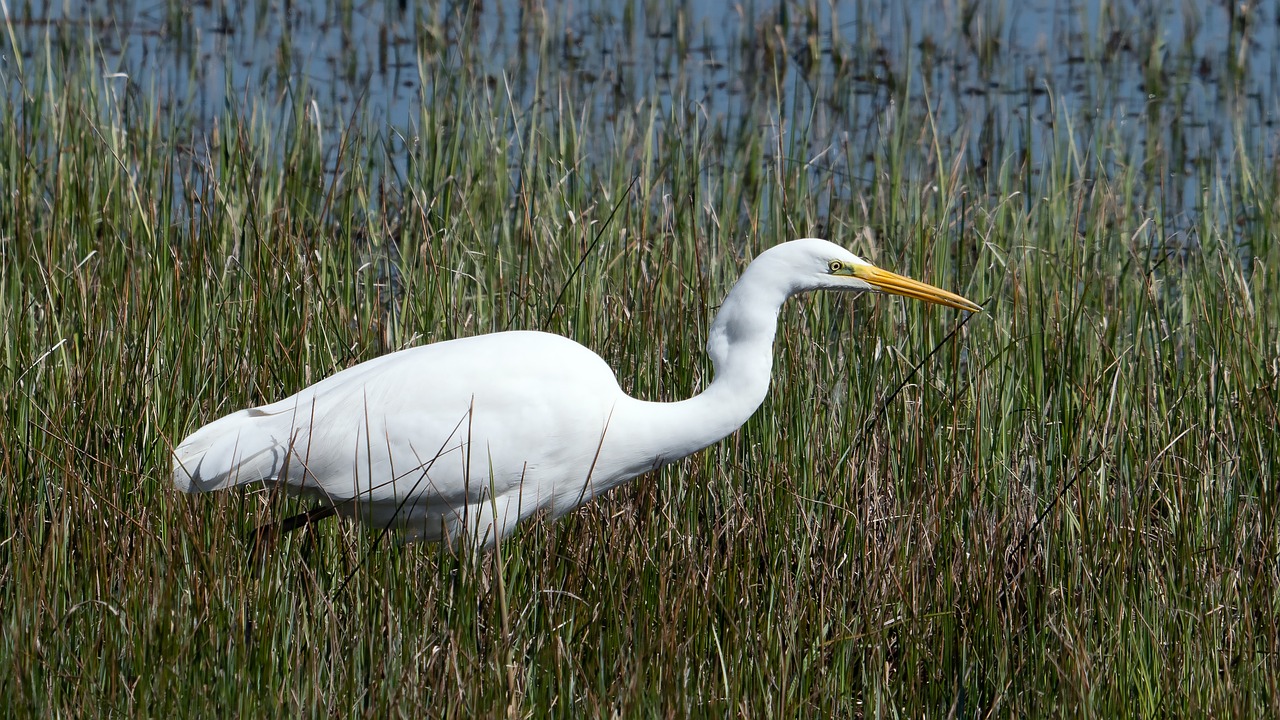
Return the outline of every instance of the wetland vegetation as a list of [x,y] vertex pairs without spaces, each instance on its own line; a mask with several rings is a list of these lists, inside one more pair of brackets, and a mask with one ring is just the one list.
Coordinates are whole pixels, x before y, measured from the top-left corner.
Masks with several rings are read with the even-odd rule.
[[[1138,0],[1027,5],[996,0],[932,3],[789,1],[735,6],[650,0],[556,3],[228,2],[33,6],[8,0],[0,41],[0,691],[9,716],[781,717],[1258,716],[1277,705],[1280,550],[1275,456],[1280,449],[1280,180],[1275,9],[1244,2],[1173,8]],[[282,397],[332,372],[405,346],[513,327],[566,334],[602,354],[634,396],[683,399],[710,379],[702,344],[716,305],[751,256],[781,240],[824,236],[884,266],[982,302],[974,317],[891,298],[803,297],[782,311],[772,394],[738,434],[554,523],[533,522],[479,563],[432,546],[399,547],[356,525],[331,522],[290,536],[255,561],[246,535],[301,507],[261,489],[190,499],[170,487],[171,446],[219,414]]]

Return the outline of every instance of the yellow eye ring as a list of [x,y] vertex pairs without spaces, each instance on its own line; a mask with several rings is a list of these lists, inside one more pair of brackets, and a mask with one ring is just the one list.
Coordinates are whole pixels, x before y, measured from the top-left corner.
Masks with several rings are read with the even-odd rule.
[[843,269],[844,266],[842,262],[838,260],[831,260],[828,264],[828,268],[829,272],[834,273],[838,272]]

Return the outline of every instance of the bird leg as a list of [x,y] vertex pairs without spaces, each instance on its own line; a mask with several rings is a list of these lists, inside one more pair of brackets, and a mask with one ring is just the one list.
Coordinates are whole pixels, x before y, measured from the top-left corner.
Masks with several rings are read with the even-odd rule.
[[320,521],[336,514],[337,510],[335,505],[322,506],[276,521],[266,523],[257,527],[248,534],[247,538],[250,542],[252,556],[257,557],[275,544],[284,535],[303,527]]

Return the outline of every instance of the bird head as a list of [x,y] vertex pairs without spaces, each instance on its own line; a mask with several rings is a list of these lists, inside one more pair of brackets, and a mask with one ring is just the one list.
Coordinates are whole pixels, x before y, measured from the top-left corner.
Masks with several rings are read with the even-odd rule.
[[858,256],[835,244],[825,240],[810,238],[788,242],[774,247],[768,253],[776,252],[782,256],[796,282],[795,291],[828,290],[859,292],[874,292],[899,295],[953,308],[975,312],[982,311],[980,306],[958,295],[877,267]]

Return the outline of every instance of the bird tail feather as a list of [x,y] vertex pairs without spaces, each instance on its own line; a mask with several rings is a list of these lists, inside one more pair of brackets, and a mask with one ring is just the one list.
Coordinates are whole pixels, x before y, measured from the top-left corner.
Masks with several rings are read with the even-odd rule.
[[237,412],[205,425],[180,443],[173,452],[173,479],[176,489],[189,493],[207,492],[257,481],[278,479],[285,465],[291,443],[288,433],[279,432],[273,413],[254,408]]

